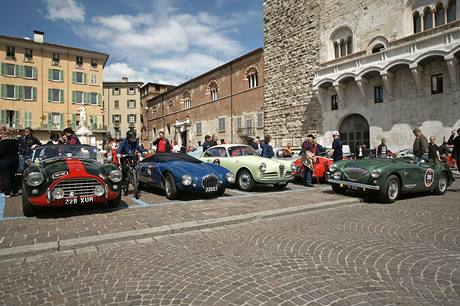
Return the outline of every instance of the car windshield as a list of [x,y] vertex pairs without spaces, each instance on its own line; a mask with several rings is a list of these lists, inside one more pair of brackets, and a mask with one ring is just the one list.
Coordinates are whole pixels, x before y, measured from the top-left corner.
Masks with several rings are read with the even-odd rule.
[[257,156],[259,155],[252,147],[248,146],[234,146],[229,148],[228,149],[229,155],[230,157],[245,156]]
[[100,153],[97,148],[89,146],[67,145],[46,145],[35,148],[33,157],[33,161],[39,160],[39,161],[56,158],[69,158],[86,159],[90,159],[99,162],[104,162]]

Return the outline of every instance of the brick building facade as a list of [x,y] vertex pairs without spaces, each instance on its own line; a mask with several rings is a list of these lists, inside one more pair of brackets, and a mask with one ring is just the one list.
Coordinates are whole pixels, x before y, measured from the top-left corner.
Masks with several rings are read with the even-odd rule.
[[206,134],[215,134],[221,142],[232,143],[246,143],[252,140],[256,135],[263,136],[264,119],[263,114],[263,86],[264,74],[263,49],[257,49],[230,62],[216,68],[148,100],[148,112],[147,116],[149,137],[150,142],[156,138],[160,131],[164,131],[167,138],[177,141],[179,145],[197,146],[203,143]]
[[353,1],[313,0],[305,2],[293,1],[267,0],[264,5],[265,15],[265,48],[264,53],[266,70],[265,97],[266,132],[274,134],[279,141],[294,138],[299,140],[310,131],[318,130],[324,144],[330,144],[333,130],[340,130],[344,141],[353,148],[358,141],[374,147],[385,136],[392,151],[410,147],[413,141],[412,129],[419,126],[427,136],[435,135],[439,141],[450,134],[450,130],[460,127],[460,94],[458,61],[460,56],[460,37],[459,4],[453,0],[432,1],[426,0],[373,0]]

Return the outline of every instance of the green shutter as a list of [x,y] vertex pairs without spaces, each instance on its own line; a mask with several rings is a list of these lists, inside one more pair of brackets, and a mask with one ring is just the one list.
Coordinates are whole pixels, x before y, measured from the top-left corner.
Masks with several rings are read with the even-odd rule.
[[49,112],[48,115],[48,129],[52,129],[52,113]]
[[15,76],[18,77],[24,77],[24,66],[20,65],[15,65]]
[[15,86],[14,94],[14,98],[17,99],[21,99],[22,97],[22,86]]
[[32,127],[32,112],[24,112],[24,128],[28,127]]
[[64,90],[60,90],[60,103],[63,104],[64,102]]
[[62,113],[60,113],[60,130],[63,130],[65,128],[64,125],[64,114]]
[[19,111],[15,111],[14,114],[14,126],[15,128],[19,128],[20,114],[20,112]]
[[72,91],[72,103],[75,104],[76,102],[76,91]]
[[72,72],[72,82],[75,83],[76,83],[76,72]]
[[76,129],[76,114],[72,114],[72,128],[75,129]]
[[6,85],[2,84],[0,87],[0,97],[3,98],[4,98],[4,97],[6,90]]
[[0,124],[6,125],[6,110],[0,110]]
[[90,100],[91,96],[90,98],[90,93],[86,92],[84,92],[84,104],[90,104],[91,101]]
[[101,106],[101,95],[99,94],[97,94],[97,105],[100,106]]
[[1,75],[5,75],[5,69],[6,71],[5,64],[6,63],[1,63],[0,67],[0,71]]
[[36,87],[32,87],[32,100],[36,101],[37,99],[37,89]]
[[84,72],[82,77],[83,81],[83,84],[86,84],[87,76],[86,72],[85,74]]
[[33,79],[37,79],[37,77],[38,73],[37,73],[38,71],[36,67],[33,67],[32,72],[32,77]]
[[51,102],[52,100],[52,89],[50,88],[48,88],[48,102]]
[[64,82],[64,71],[62,70],[61,69],[59,74],[60,80],[60,82]]
[[52,69],[48,69],[48,80],[50,80],[51,82],[52,78]]

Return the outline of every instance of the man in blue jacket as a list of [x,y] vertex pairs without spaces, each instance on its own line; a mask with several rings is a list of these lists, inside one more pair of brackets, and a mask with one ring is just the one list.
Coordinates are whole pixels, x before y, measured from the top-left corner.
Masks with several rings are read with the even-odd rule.
[[332,143],[332,147],[333,151],[332,157],[334,162],[341,160],[342,160],[343,156],[342,149],[342,143],[340,139],[340,135],[338,131],[334,131],[333,133],[333,137],[334,139]]

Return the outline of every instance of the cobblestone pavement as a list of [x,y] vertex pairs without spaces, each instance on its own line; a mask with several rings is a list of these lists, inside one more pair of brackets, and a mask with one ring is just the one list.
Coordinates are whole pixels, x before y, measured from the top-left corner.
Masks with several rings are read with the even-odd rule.
[[124,197],[122,207],[115,210],[110,210],[105,207],[67,207],[50,209],[45,213],[33,218],[26,218],[22,217],[21,197],[8,198],[5,207],[4,219],[0,221],[0,249],[75,238],[95,236],[99,235],[136,230],[177,223],[232,216],[249,213],[310,203],[312,204],[344,198],[333,194],[328,185],[319,185],[314,190],[298,185],[290,184],[286,191],[278,191],[271,186],[259,186],[255,192],[248,193],[239,191],[235,189],[228,189],[223,197],[203,199],[197,196],[187,195],[175,201],[167,200],[162,194],[155,190],[144,190],[139,201],[130,196]]
[[62,304],[147,305],[151,304],[168,305],[190,304],[203,305],[262,305],[460,305],[460,184],[457,180],[444,197],[432,196],[406,198],[392,205],[365,203],[339,208],[320,210],[292,216],[269,219],[238,225],[168,236],[124,242],[0,262],[0,303],[5,305],[28,304]]

